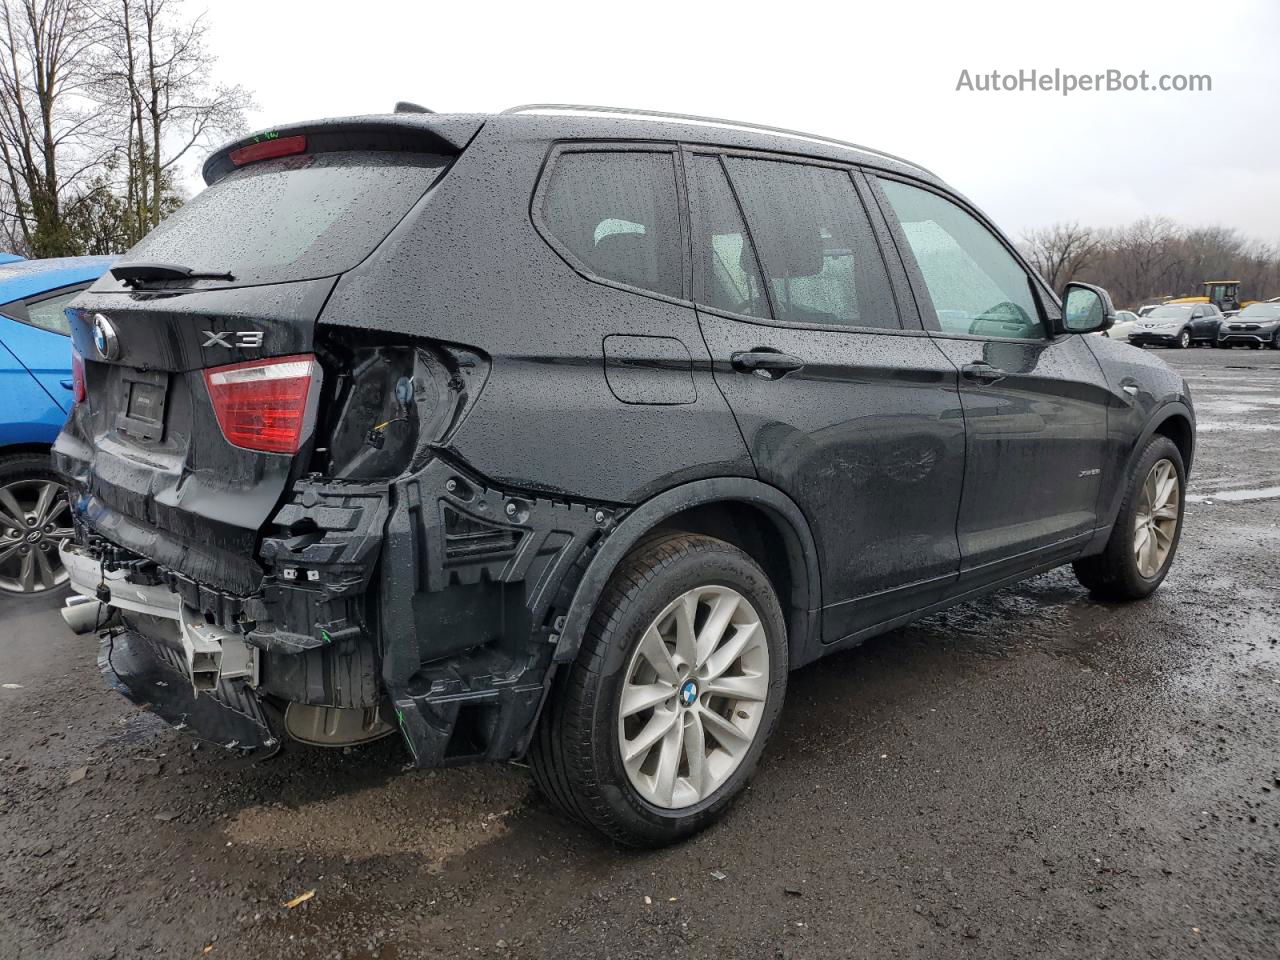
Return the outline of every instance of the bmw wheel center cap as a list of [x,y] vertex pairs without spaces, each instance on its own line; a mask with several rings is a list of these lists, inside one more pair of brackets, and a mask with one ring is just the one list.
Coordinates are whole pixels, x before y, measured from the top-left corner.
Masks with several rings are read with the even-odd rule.
[[697,699],[698,695],[698,691],[696,683],[691,679],[684,682],[679,691],[679,700],[681,705],[687,707],[692,705]]

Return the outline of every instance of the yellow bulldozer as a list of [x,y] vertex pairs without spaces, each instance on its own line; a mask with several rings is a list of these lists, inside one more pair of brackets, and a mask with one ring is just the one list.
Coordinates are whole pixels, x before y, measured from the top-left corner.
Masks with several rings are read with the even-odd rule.
[[1240,301],[1238,296],[1240,280],[1212,280],[1203,282],[1204,295],[1178,298],[1167,300],[1164,304],[1184,305],[1212,303],[1224,313],[1234,313],[1257,300]]

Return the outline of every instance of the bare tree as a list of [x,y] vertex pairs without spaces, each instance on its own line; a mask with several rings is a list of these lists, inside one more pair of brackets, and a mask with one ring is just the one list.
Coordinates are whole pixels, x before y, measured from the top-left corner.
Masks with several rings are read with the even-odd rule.
[[75,205],[81,181],[103,158],[95,148],[102,120],[86,99],[89,53],[97,41],[97,22],[88,0],[5,0],[0,8],[0,159],[4,184],[0,194],[0,222],[9,241],[35,257],[78,253],[77,242],[67,223],[68,210]]
[[156,225],[175,204],[175,185],[180,178],[181,166],[196,150],[243,131],[245,111],[252,107],[252,98],[242,86],[214,84],[209,73],[214,59],[208,52],[203,14],[185,17],[184,0],[106,0],[101,17],[105,35],[97,59],[99,95],[105,107],[116,115],[118,127],[116,148],[121,157],[129,239],[135,241]]
[[1049,227],[1027,232],[1023,237],[1023,248],[1031,263],[1054,290],[1061,292],[1065,285],[1093,261],[1099,249],[1099,238],[1094,230],[1073,222],[1055,224]]

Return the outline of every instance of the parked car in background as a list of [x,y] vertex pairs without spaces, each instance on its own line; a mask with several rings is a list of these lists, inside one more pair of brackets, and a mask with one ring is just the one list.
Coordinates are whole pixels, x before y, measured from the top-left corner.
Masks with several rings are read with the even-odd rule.
[[0,595],[37,596],[63,586],[68,579],[57,550],[58,541],[72,534],[64,486],[52,467],[48,453],[74,401],[71,343],[65,306],[109,267],[112,257],[93,257],[32,260],[6,255],[7,261],[0,265]]
[[1257,350],[1266,344],[1275,349],[1280,349],[1280,302],[1260,302],[1247,305],[1235,316],[1223,322],[1215,346],[1229,348],[1238,345],[1247,345]]
[[1102,331],[1097,335],[1111,339],[1123,341],[1127,340],[1130,334],[1139,320],[1138,315],[1131,311],[1121,310],[1115,313],[1115,321],[1110,329]]
[[528,755],[536,783],[565,812],[625,843],[652,846],[685,837],[714,821],[743,790],[779,718],[791,669],[932,612],[1065,563],[1097,598],[1134,601],[1158,589],[1177,551],[1195,423],[1186,381],[1157,358],[1098,337],[1115,315],[1105,291],[1072,282],[1062,303],[990,220],[929,171],[901,158],[819,137],[717,120],[545,106],[490,116],[410,113],[298,124],[226,145],[204,163],[207,188],[118,261],[69,311],[88,389],[55,444],[55,463],[69,475],[78,536],[62,552],[80,596],[108,595],[120,618],[99,660],[115,688],[208,739],[270,754],[286,739],[336,748],[399,734],[418,768]]
[[1212,344],[1217,340],[1219,327],[1223,319],[1221,311],[1211,304],[1177,305],[1168,304],[1157,307],[1135,324],[1128,337],[1130,343],[1138,346],[1157,345],[1178,348],[1186,348],[1196,344]]

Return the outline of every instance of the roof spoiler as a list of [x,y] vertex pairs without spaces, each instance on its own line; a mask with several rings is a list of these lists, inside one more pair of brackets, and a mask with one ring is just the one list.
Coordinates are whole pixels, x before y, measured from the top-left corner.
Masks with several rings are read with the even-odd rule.
[[206,185],[211,185],[237,168],[231,157],[233,151],[256,144],[300,135],[306,138],[306,152],[311,154],[340,151],[393,151],[454,154],[461,153],[483,126],[484,116],[402,113],[392,115],[333,119],[293,124],[259,132],[223,145],[208,157],[201,170]]

